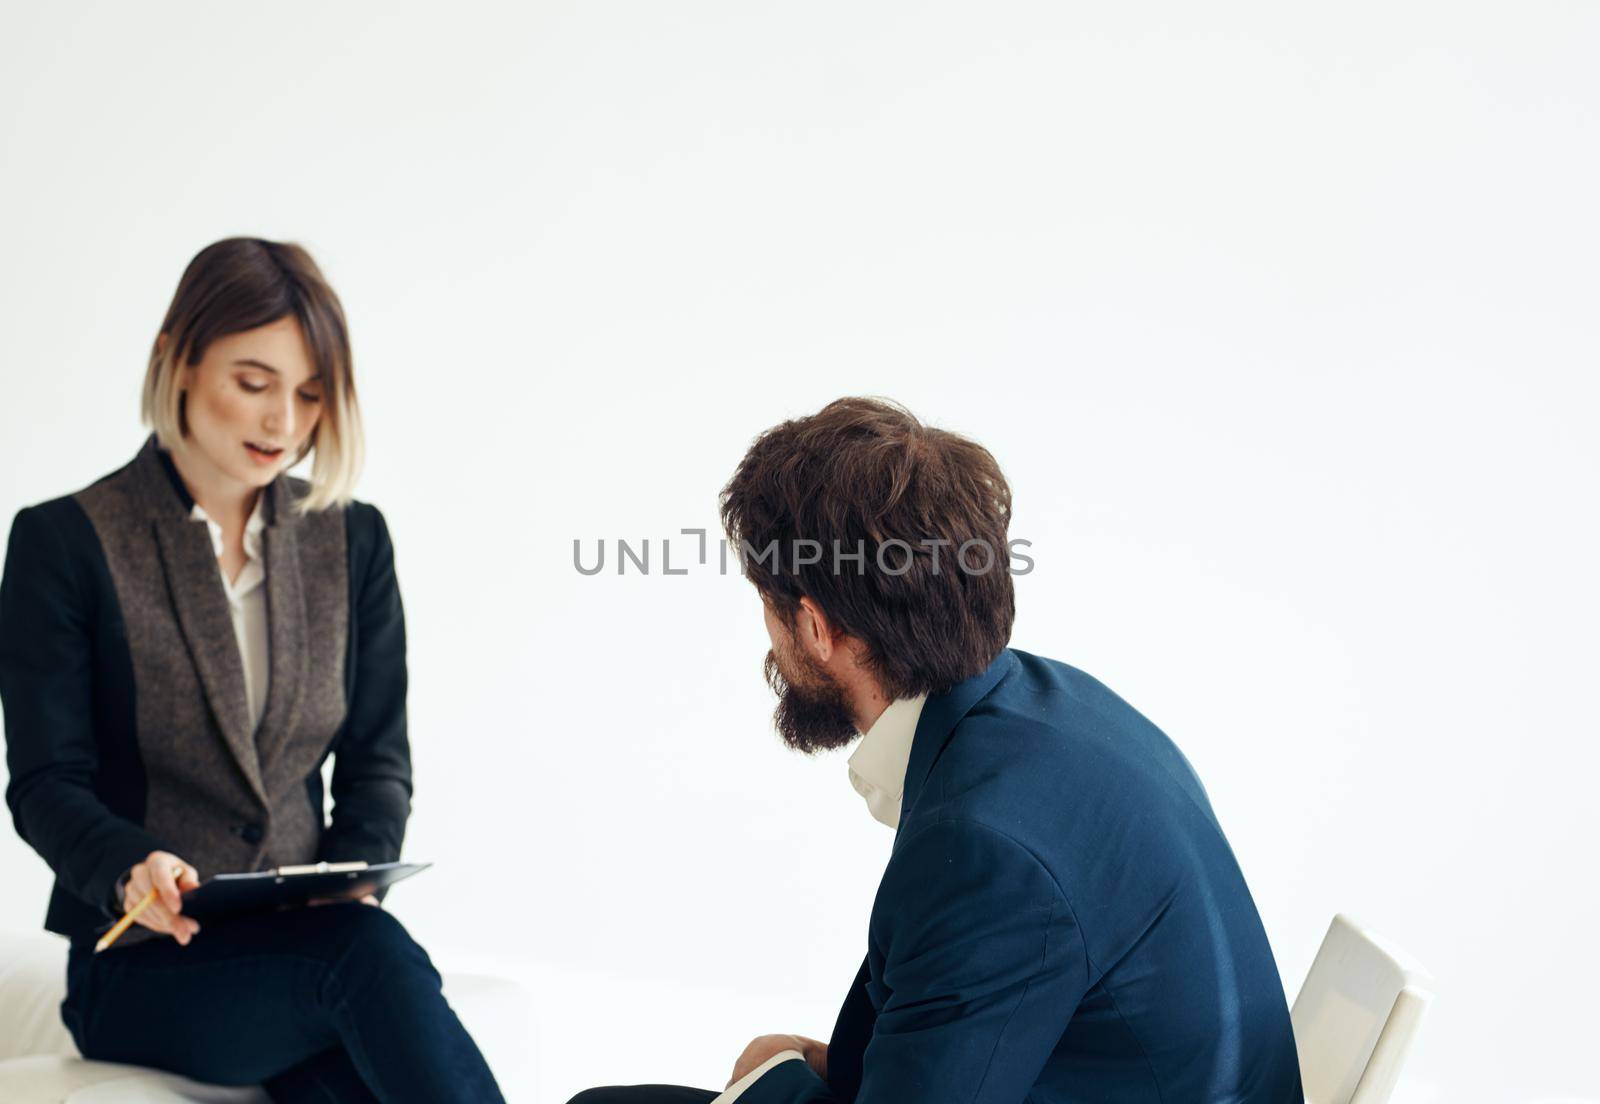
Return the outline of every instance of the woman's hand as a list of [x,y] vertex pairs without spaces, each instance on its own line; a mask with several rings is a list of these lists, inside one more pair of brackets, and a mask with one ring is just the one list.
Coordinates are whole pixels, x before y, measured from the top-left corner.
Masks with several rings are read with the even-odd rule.
[[131,868],[123,892],[123,912],[131,911],[153,886],[157,892],[157,898],[134,919],[136,923],[159,933],[171,935],[181,945],[186,945],[200,929],[198,922],[181,914],[181,891],[198,888],[200,882],[196,869],[173,854],[154,850],[145,860]]

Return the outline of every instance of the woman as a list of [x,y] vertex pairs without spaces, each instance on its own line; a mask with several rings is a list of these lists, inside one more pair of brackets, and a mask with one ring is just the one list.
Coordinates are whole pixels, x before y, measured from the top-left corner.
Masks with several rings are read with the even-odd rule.
[[[186,269],[152,350],[143,393],[143,420],[154,431],[131,463],[77,493],[22,510],[14,520],[0,593],[0,672],[10,771],[7,799],[19,831],[56,873],[45,926],[71,939],[63,1017],[85,1057],[161,1067],[212,1083],[262,1083],[276,1100],[495,1101],[502,1097],[482,1056],[447,1004],[428,956],[376,899],[293,909],[206,927],[182,915],[180,893],[212,875],[312,862],[397,860],[410,805],[404,628],[389,536],[380,512],[350,499],[363,448],[345,319],[337,297],[301,247],[254,239],[227,239],[202,250]],[[93,953],[95,938],[154,887],[159,898],[108,951]],[[321,765],[333,755],[331,823],[325,820]],[[313,456],[309,483],[284,474],[307,454]]]

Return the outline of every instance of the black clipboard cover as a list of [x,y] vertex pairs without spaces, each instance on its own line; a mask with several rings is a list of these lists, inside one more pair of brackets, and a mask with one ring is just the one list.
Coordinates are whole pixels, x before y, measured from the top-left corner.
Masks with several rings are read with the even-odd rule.
[[355,900],[427,869],[433,864],[397,862],[373,864],[354,862],[282,867],[255,873],[218,874],[182,895],[182,914],[203,923],[283,907],[304,905],[312,899],[346,899]]

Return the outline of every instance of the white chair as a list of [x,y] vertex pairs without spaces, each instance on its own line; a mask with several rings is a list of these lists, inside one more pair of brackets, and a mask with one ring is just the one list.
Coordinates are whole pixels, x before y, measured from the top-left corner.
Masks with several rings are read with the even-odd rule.
[[1301,1066],[1306,1104],[1384,1104],[1388,1101],[1432,995],[1433,979],[1414,961],[1343,914],[1335,916],[1294,1003],[1291,1018]]

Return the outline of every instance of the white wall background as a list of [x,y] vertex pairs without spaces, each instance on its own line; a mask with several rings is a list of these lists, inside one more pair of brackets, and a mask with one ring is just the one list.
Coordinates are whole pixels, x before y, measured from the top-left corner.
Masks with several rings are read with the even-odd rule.
[[[1333,912],[1348,909],[1416,953],[1441,979],[1404,1098],[1488,1102],[1600,1091],[1594,1071],[1597,587],[1596,301],[1600,291],[1600,11],[1582,3],[1111,4],[549,3],[529,5],[6,3],[0,46],[0,322],[7,339],[0,417],[0,514],[80,487],[134,454],[142,360],[184,263],[209,240],[239,233],[298,239],[319,257],[350,310],[372,450],[361,492],[391,519],[410,628],[417,795],[408,853],[439,865],[390,901],[441,962],[487,958],[532,980],[550,1020],[522,1097],[556,1101],[592,1082],[663,1079],[718,1085],[751,1034],[784,1029],[824,1036],[864,946],[865,916],[890,840],[846,785],[842,757],[803,761],[770,734],[759,603],[737,575],[578,576],[571,540],[653,539],[715,523],[716,493],[756,431],[845,393],[884,393],[991,446],[1007,470],[1038,569],[1020,580],[1015,644],[1089,669],[1165,728],[1200,769],[1250,880],[1292,994]],[[10,834],[0,841],[0,927],[34,930],[48,894],[46,867]]]

